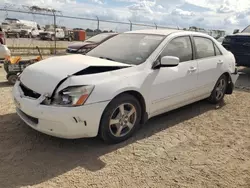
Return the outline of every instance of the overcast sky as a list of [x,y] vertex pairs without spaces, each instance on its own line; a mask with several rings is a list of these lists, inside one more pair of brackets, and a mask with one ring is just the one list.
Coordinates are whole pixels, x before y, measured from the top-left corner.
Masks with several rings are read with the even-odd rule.
[[[202,27],[208,29],[223,29],[231,32],[232,30],[237,28],[242,29],[249,24],[250,16],[250,0],[0,0],[0,2],[6,3],[17,4],[36,5],[47,8],[50,7],[63,11],[64,15],[76,16],[93,17],[97,16],[101,19],[124,21],[128,22],[128,20],[135,22],[156,23],[160,25],[185,27],[194,26]],[[70,24],[71,27],[85,27],[89,26],[95,28],[97,23],[93,22],[81,22],[74,20],[60,19],[58,24]],[[129,26],[117,24],[113,24],[113,25],[101,23],[101,29],[128,30]],[[31,19],[44,20],[43,22],[49,22],[47,18],[41,18],[36,16]],[[16,15],[22,18],[26,17],[23,15]],[[2,11],[1,15],[6,16]],[[12,16],[10,12],[7,16]]]

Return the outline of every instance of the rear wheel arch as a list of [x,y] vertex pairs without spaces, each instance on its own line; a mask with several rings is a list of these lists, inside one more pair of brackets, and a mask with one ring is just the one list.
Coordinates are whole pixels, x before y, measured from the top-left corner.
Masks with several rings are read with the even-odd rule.
[[221,102],[223,100],[227,90],[228,86],[228,79],[227,75],[223,74],[222,74],[216,82],[214,87],[212,91],[210,96],[207,98],[209,102],[213,104],[217,104]]
[[226,71],[223,75],[227,76],[228,80],[231,78],[229,73],[227,72]]

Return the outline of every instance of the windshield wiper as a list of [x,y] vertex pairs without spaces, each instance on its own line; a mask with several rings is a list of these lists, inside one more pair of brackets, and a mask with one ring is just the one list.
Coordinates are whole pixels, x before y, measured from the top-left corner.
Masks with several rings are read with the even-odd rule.
[[99,57],[99,58],[108,60],[112,61],[116,61],[112,59],[107,57]]

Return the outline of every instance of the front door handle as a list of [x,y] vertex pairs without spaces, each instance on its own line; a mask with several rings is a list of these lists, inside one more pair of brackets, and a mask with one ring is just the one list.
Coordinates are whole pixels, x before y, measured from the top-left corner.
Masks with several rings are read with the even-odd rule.
[[195,67],[190,67],[189,70],[189,72],[194,72],[198,69]]
[[219,64],[223,64],[223,60],[220,60],[216,63]]

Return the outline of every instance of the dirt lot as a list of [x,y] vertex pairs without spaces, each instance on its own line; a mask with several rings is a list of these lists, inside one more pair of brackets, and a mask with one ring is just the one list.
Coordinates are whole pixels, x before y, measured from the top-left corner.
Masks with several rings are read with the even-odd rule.
[[[103,144],[100,140],[96,139],[65,140],[50,137],[34,131],[22,122],[15,113],[11,97],[11,87],[4,81],[0,83],[0,188],[25,187],[42,187],[46,188],[65,187],[106,187],[110,188],[127,187],[160,187],[164,188],[171,187],[188,187],[192,188],[215,187],[241,187],[250,188],[250,93],[246,89],[250,84],[250,71],[245,68],[237,84],[239,89],[233,95],[225,97],[225,102],[219,106],[211,105],[204,101],[193,104],[167,114],[162,115],[151,120],[131,139],[121,144],[111,146]],[[3,71],[0,67],[0,80],[4,80]]]

